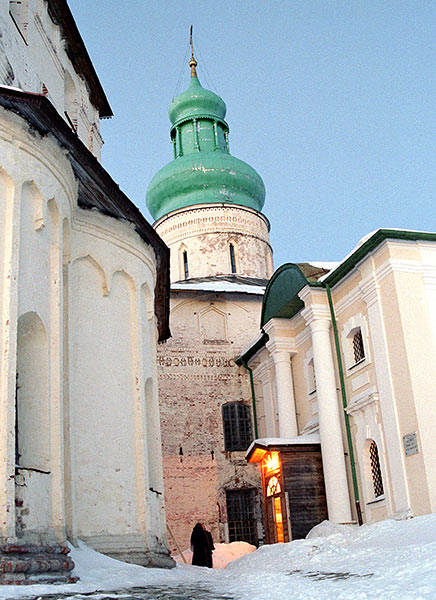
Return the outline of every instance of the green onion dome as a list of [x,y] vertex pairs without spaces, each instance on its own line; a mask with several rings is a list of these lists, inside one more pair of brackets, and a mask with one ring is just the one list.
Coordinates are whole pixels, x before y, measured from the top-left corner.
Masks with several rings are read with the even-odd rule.
[[169,109],[169,116],[170,120],[173,125],[181,121],[186,118],[202,115],[223,120],[226,113],[226,106],[223,100],[219,96],[212,92],[203,88],[199,81],[197,76],[191,77],[189,88],[186,91],[174,98]]
[[169,111],[169,115],[172,125],[170,133],[174,155],[174,160],[162,168],[153,178],[147,190],[147,207],[155,220],[175,210],[199,204],[222,203],[245,206],[261,212],[265,199],[265,189],[262,179],[254,169],[244,162],[230,155],[228,140],[228,126],[224,119],[227,110],[224,101],[217,95],[201,86],[194,67],[189,88],[172,101]]

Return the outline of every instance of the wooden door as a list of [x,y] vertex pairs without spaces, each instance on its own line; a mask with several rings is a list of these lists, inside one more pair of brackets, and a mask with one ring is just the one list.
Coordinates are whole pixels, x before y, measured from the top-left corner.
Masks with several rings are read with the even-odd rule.
[[282,492],[277,494],[267,497],[266,502],[266,533],[267,543],[281,543],[290,541],[289,532],[289,526],[286,495]]

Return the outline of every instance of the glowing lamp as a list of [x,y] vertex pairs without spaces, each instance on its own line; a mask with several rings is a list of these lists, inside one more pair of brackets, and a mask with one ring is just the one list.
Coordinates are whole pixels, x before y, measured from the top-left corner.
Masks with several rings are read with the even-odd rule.
[[273,451],[267,456],[265,464],[266,470],[267,472],[271,472],[279,469],[280,467],[279,452],[275,452]]

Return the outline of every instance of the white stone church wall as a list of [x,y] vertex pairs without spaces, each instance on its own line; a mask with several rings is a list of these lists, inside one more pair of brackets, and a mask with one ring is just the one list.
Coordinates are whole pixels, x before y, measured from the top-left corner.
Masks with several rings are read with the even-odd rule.
[[70,119],[74,124],[81,141],[99,158],[103,141],[100,134],[99,115],[97,108],[91,103],[86,83],[81,76],[77,74],[66,52],[60,28],[51,19],[47,11],[47,3],[42,0],[22,0],[18,2],[3,0],[0,4],[0,30],[2,34],[0,41],[0,85],[17,87],[32,93],[45,93],[63,118],[67,120],[65,114],[67,110]]
[[[65,542],[67,534],[74,541],[79,535],[101,550],[124,559],[145,563],[165,557],[166,540],[155,357],[157,334],[154,300],[156,265],[153,251],[128,224],[98,213],[77,208],[77,186],[69,161],[53,139],[31,134],[22,118],[0,108],[0,279],[1,283],[0,378],[0,451],[5,460],[0,463],[0,536],[13,540]],[[17,393],[20,468],[15,474],[15,397]]]

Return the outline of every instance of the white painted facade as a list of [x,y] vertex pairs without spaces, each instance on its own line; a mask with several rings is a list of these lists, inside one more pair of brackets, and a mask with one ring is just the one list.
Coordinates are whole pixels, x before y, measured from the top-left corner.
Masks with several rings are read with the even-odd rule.
[[4,0],[0,4],[0,30],[2,34],[0,41],[0,85],[13,86],[28,92],[46,95],[55,107],[57,111],[75,130],[79,138],[96,157],[100,158],[103,141],[100,132],[100,109],[90,100],[89,83],[82,74],[77,72],[66,51],[67,45],[65,31],[49,17],[47,0]]
[[[40,547],[75,543],[80,538],[98,550],[117,558],[144,565],[173,566],[167,547],[156,365],[157,341],[162,329],[155,294],[167,266],[156,258],[168,250],[140,214],[132,224],[127,215],[116,218],[79,207],[79,199],[89,178],[104,182],[92,189],[105,198],[114,188],[114,203],[121,194],[103,169],[77,176],[77,162],[86,151],[62,120],[57,122],[49,136],[37,131],[39,120],[54,115],[50,100],[62,117],[65,106],[64,84],[69,72],[79,91],[77,136],[87,143],[90,122],[98,122],[98,112],[90,100],[84,80],[73,72],[63,49],[62,34],[47,13],[47,2],[32,0],[20,3],[29,20],[20,34],[9,13],[13,3],[3,2],[0,11],[0,26],[3,32],[0,74],[4,83],[37,92],[42,80],[50,90],[40,104],[33,95],[0,87],[0,350],[0,543]],[[20,113],[7,109],[11,93]],[[119,211],[130,202],[123,195]],[[100,146],[87,144],[97,155]]]

